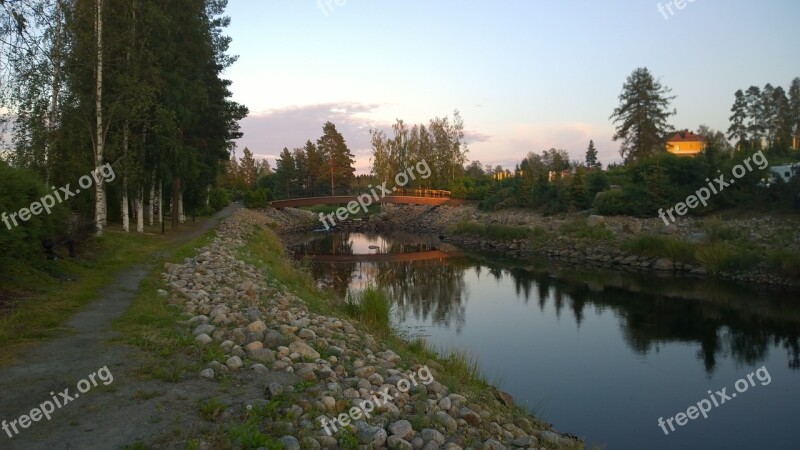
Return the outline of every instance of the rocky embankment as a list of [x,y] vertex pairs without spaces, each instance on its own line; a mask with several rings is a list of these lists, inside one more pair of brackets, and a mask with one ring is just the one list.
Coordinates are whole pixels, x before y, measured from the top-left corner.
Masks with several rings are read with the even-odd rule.
[[[241,210],[221,224],[213,241],[181,264],[167,264],[162,275],[167,287],[159,293],[174,307],[181,308],[196,342],[214,357],[196,374],[211,383],[226,383],[232,386],[257,386],[262,395],[243,398],[226,409],[221,419],[239,427],[243,422],[254,424],[256,437],[260,432],[279,440],[285,449],[345,448],[440,449],[557,449],[580,448],[578,440],[556,432],[514,406],[508,394],[489,388],[478,397],[455,391],[437,381],[443,374],[444,367],[435,360],[419,361],[401,355],[351,320],[315,313],[280,280],[267,277],[264,271],[237,258],[237,249],[242,249],[255,226],[284,230],[307,227],[308,214],[297,210],[260,212]],[[361,414],[356,419],[352,407],[372,399],[378,403],[368,418]],[[425,373],[430,375],[425,381],[411,385],[406,380]],[[340,420],[338,428],[326,427],[335,417]],[[211,448],[215,445],[204,440],[200,447]],[[342,427],[350,415],[352,424]],[[232,441],[245,439],[237,434]]]
[[[548,257],[566,264],[683,276],[702,277],[709,275],[710,269],[698,263],[682,261],[663,255],[643,255],[624,250],[626,241],[643,236],[655,236],[693,245],[707,244],[711,240],[702,220],[686,217],[667,227],[660,218],[607,217],[578,214],[554,216],[545,216],[526,210],[479,211],[474,205],[452,206],[443,205],[435,208],[424,206],[387,206],[388,211],[374,216],[368,220],[346,223],[343,228],[364,231],[398,230],[439,234],[446,240],[467,249],[492,252],[517,258]],[[800,228],[797,217],[756,217],[745,219],[726,220],[723,227],[744,238],[734,245],[745,245],[752,250],[763,253],[772,250],[793,248],[800,252]],[[534,231],[533,236],[525,239],[499,240],[467,234],[455,234],[450,231],[453,226],[464,221],[484,225],[495,224],[527,227]],[[798,288],[798,280],[774,273],[763,261],[750,270],[737,272],[721,272],[714,274],[720,278],[755,285]],[[604,229],[590,240],[580,235],[588,228]]]

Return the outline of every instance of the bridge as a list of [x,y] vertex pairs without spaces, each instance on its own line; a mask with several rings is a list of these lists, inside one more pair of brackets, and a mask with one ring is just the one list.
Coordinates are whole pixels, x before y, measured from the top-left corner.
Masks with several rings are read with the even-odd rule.
[[[367,190],[364,194],[356,195],[350,195],[298,198],[282,200],[275,200],[269,203],[275,208],[279,209],[291,207],[313,206],[327,204],[346,204],[354,201],[359,204],[359,198],[366,202],[369,195],[368,200],[372,204],[403,204],[436,206],[444,204],[456,204],[462,202],[450,198],[450,191],[441,190],[419,189],[410,190],[396,189],[392,189],[393,194],[384,196],[374,196]],[[395,192],[402,195],[394,195]],[[415,195],[405,195],[407,194],[417,194]]]
[[426,251],[398,253],[349,254],[334,254],[336,255],[327,254],[297,253],[293,255],[295,260],[301,260],[307,256],[313,261],[322,262],[342,263],[363,262],[396,262],[419,261],[444,259],[461,256],[461,252],[453,251],[430,250]]

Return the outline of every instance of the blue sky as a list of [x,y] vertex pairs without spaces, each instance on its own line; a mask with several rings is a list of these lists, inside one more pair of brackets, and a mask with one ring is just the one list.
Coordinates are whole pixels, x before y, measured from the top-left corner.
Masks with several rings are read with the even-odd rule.
[[240,58],[224,75],[233,81],[234,100],[249,106],[251,115],[241,123],[245,135],[237,144],[273,161],[283,147],[301,147],[307,139],[317,140],[326,119],[334,122],[356,156],[359,173],[369,170],[369,127],[388,129],[396,118],[415,124],[460,110],[469,141],[469,159],[510,168],[530,151],[538,152],[553,147],[566,149],[573,159],[582,159],[589,139],[595,140],[603,163],[619,160],[618,144],[611,141],[615,127],[609,119],[627,76],[637,67],[646,66],[677,97],[672,105],[678,112],[670,121],[677,128],[696,129],[701,123],[726,131],[735,90],[768,83],[786,88],[800,73],[796,47],[800,40],[800,3],[796,0],[704,0],[686,1],[682,10],[662,0],[664,12],[659,12],[657,0],[617,1],[449,1],[315,0],[230,0],[227,12],[233,21],[226,33],[233,38],[231,52]]

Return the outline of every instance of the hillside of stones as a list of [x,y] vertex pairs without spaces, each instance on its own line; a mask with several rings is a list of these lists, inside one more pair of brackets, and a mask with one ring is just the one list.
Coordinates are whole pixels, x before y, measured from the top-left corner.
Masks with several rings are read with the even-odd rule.
[[[473,396],[451,389],[438,381],[445,367],[435,360],[409,361],[352,320],[315,313],[284,284],[237,257],[237,251],[247,252],[246,238],[257,226],[286,231],[309,227],[309,213],[288,209],[260,211],[240,210],[220,225],[213,241],[180,264],[166,264],[162,276],[166,286],[159,293],[168,304],[183,311],[183,323],[192,334],[197,345],[209,349],[213,357],[195,376],[217,386],[248,386],[222,406],[215,431],[200,435],[200,448],[219,448],[220,430],[242,429],[245,425],[275,438],[286,450],[323,448],[396,449],[559,449],[580,448],[580,443],[569,434],[562,434],[514,406],[510,396],[492,388]],[[360,401],[369,399],[380,390],[388,390],[394,399],[378,408],[370,419],[355,421],[348,430],[329,435],[321,428],[321,417],[334,418]],[[435,380],[426,385],[421,383],[404,393],[398,390],[397,381],[420,369],[422,363],[429,368]],[[241,444],[241,438],[232,437],[234,449]]]

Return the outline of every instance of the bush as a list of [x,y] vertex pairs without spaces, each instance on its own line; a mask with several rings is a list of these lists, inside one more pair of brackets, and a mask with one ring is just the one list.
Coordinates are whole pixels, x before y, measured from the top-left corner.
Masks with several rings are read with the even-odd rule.
[[626,202],[625,195],[620,191],[608,191],[598,193],[592,205],[595,213],[601,215],[610,216],[621,215],[625,213],[626,209]]
[[231,203],[231,196],[229,192],[225,189],[220,187],[215,187],[210,191],[209,196],[209,206],[213,212],[219,211]]
[[248,208],[264,208],[268,206],[269,202],[273,199],[271,191],[267,189],[261,188],[245,192],[243,196],[244,205]]
[[0,221],[0,246],[3,250],[0,258],[22,260],[34,254],[43,252],[42,240],[47,238],[56,239],[63,237],[66,226],[66,209],[62,204],[58,204],[53,207],[50,214],[43,210],[39,215],[32,215],[28,221],[22,221],[17,214],[16,221],[19,226],[15,226],[9,215],[16,213],[22,208],[29,208],[33,202],[39,202],[42,197],[51,193],[35,174],[23,169],[13,168],[0,161],[0,177],[3,181],[0,185],[0,213],[5,213],[8,224]]

